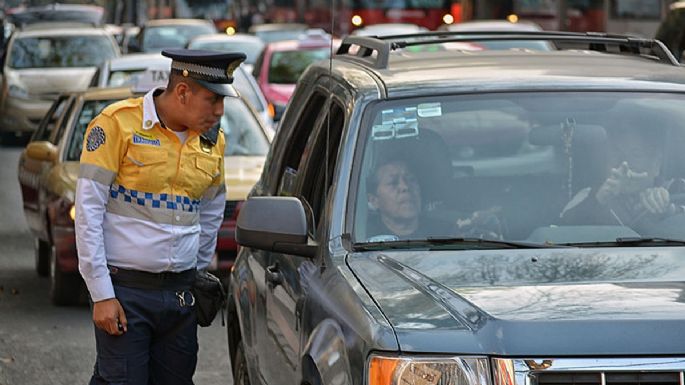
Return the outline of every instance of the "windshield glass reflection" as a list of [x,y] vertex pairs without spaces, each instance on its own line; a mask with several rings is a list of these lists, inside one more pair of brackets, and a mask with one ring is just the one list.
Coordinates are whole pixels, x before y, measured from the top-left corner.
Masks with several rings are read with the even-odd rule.
[[29,37],[16,39],[9,55],[9,66],[16,69],[60,67],[82,67],[99,66],[107,60],[117,55],[109,39],[103,36],[69,36],[67,37]]
[[681,95],[625,93],[569,93],[499,94],[475,96],[436,97],[390,102],[375,108],[364,148],[361,179],[357,193],[355,239],[358,243],[439,237],[479,238],[552,244],[614,241],[618,238],[653,237],[685,239],[685,160],[682,150],[685,140]]

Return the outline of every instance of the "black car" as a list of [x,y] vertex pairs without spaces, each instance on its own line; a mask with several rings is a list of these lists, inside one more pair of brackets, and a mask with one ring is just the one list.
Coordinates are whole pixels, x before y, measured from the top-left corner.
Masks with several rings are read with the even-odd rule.
[[[661,42],[610,35],[543,32],[456,34],[444,32],[379,38],[347,37],[331,62],[314,63],[304,73],[283,118],[262,175],[239,214],[236,239],[243,246],[231,274],[228,338],[236,385],[375,385],[682,384],[685,367],[685,156],[685,72]],[[406,49],[421,45],[510,39],[548,41],[560,50],[465,51],[457,49],[426,51]]]

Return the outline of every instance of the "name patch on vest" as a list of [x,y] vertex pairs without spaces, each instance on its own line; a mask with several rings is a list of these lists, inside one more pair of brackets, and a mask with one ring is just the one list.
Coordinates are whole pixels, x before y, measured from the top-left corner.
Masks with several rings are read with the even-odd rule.
[[133,143],[136,144],[140,144],[156,146],[160,146],[160,144],[161,144],[159,139],[152,139],[143,137],[137,134],[133,134]]

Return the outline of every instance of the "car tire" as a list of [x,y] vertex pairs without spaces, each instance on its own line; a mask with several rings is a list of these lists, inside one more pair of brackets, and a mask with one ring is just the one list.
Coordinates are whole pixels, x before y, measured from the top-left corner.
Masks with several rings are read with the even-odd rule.
[[53,244],[50,250],[50,298],[53,304],[60,306],[65,306],[78,304],[80,300],[80,276],[75,273],[69,273],[60,271],[57,264],[56,248]]
[[235,358],[232,364],[233,384],[236,385],[250,385],[250,381],[248,373],[247,362],[245,355],[244,348],[242,340],[237,343]]
[[49,243],[38,238],[35,238],[34,243],[35,265],[37,274],[42,277],[46,277],[50,275],[50,260],[51,246]]

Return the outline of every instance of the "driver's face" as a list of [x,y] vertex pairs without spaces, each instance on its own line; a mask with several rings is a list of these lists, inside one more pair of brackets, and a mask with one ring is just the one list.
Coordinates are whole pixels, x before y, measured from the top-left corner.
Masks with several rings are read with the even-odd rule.
[[376,170],[377,189],[369,194],[369,202],[378,209],[381,216],[402,220],[412,219],[418,217],[421,209],[421,193],[419,184],[416,177],[407,167],[402,161],[394,161],[381,166]]

